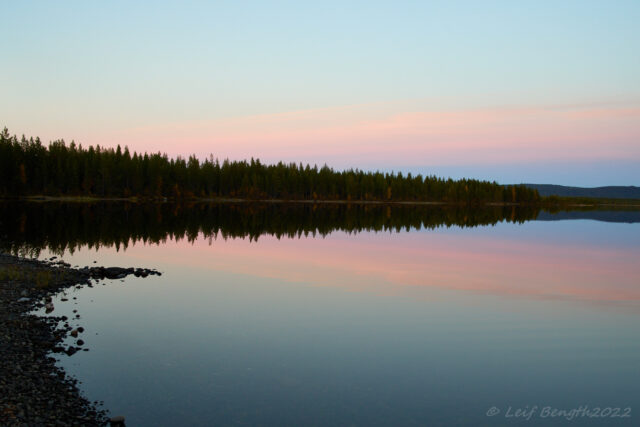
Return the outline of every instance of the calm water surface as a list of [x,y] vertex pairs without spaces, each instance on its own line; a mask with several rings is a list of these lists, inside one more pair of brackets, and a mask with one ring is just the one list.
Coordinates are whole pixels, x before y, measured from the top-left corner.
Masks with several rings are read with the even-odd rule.
[[[495,225],[378,232],[335,231],[325,236],[230,238],[192,233],[192,240],[169,238],[159,243],[131,242],[126,248],[81,246],[71,253],[67,250],[62,258],[74,265],[109,265],[157,268],[163,276],[102,281],[99,286],[66,292],[69,302],[55,301],[55,316],[79,310],[88,352],[58,358],[60,365],[83,382],[82,389],[90,400],[102,400],[113,415],[123,414],[132,426],[205,425],[637,425],[640,414],[640,224],[571,219],[560,221],[499,222]],[[551,409],[568,411],[581,408],[621,408],[602,412],[598,417],[552,415]],[[48,257],[54,254],[46,249],[39,256]]]

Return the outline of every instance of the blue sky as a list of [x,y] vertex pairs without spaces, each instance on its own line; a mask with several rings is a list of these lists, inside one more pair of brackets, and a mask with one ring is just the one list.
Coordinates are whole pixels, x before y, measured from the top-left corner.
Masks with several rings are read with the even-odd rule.
[[543,2],[326,2],[299,2],[5,2],[0,6],[2,51],[0,123],[14,133],[75,140],[84,144],[128,145],[131,149],[238,158],[252,155],[268,160],[297,160],[346,167],[405,170],[515,182],[532,181],[579,185],[640,184],[640,29],[640,2]]

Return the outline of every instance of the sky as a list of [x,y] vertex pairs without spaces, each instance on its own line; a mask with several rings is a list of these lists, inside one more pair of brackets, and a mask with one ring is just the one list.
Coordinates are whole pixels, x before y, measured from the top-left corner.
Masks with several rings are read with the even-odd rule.
[[259,158],[264,162],[297,162],[367,170],[402,171],[457,178],[468,177],[509,183],[530,182],[588,186],[640,184],[640,1],[415,1],[332,1],[137,2],[35,1],[14,2],[0,0],[0,125],[15,134],[104,146],[127,145],[131,150],[235,159]]

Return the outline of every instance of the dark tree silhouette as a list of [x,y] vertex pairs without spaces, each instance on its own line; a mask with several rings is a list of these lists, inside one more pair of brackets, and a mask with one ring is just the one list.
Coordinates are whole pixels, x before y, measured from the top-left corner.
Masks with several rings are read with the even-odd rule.
[[188,199],[201,197],[222,198],[302,200],[391,201],[427,201],[465,204],[504,203],[534,204],[540,201],[537,191],[523,186],[502,186],[495,182],[463,179],[457,181],[430,176],[397,173],[367,172],[356,169],[337,171],[325,165],[321,167],[294,163],[265,165],[253,158],[249,161],[220,161],[212,156],[202,162],[193,155],[186,160],[182,157],[170,158],[165,154],[131,153],[127,147],[105,148],[98,146],[86,149],[72,141],[68,146],[63,140],[53,141],[45,148],[39,139],[11,136],[6,128],[0,135],[0,196],[9,197],[42,195],[63,196],[130,197]]

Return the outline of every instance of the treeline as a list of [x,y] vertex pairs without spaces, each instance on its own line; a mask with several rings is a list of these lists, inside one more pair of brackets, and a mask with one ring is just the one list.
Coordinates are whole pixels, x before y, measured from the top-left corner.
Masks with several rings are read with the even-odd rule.
[[0,135],[0,196],[7,197],[41,195],[62,196],[130,197],[185,199],[202,197],[217,198],[307,200],[400,201],[430,201],[471,204],[486,203],[538,203],[540,199],[537,192],[522,185],[502,186],[494,182],[465,179],[456,180],[427,176],[398,173],[366,172],[359,170],[336,171],[327,166],[320,167],[293,163],[263,164],[259,160],[241,161],[220,161],[212,157],[202,162],[194,156],[170,158],[165,154],[132,153],[126,148],[83,147],[72,142],[68,146],[62,139],[45,146],[39,139],[11,136],[6,128]]
[[505,222],[520,223],[537,218],[540,209],[534,206],[492,206],[477,208],[458,205],[418,205],[275,203],[210,203],[198,202],[176,203],[138,203],[120,202],[62,203],[0,202],[0,251],[27,256],[38,255],[43,248],[59,254],[85,246],[96,249],[102,246],[124,248],[134,243],[157,244],[170,240],[192,242],[199,237],[207,239],[213,244],[216,239],[247,238],[253,241],[264,235],[280,238],[293,238],[311,235],[325,236],[335,231],[351,233],[368,232],[397,232],[455,226],[464,228]]
[[552,195],[541,198],[546,209],[551,211],[586,210],[591,210],[602,207],[612,210],[620,209],[623,210],[631,210],[640,208],[640,199],[618,198],[600,198],[586,197],[560,196]]

